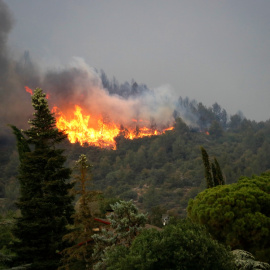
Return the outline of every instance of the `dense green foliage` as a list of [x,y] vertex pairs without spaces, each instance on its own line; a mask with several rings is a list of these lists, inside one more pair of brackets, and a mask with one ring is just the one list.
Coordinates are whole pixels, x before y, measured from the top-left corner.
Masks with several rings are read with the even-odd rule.
[[238,182],[230,185],[218,186],[201,192],[194,200],[190,200],[188,207],[188,216],[194,221],[206,225],[210,233],[217,239],[229,245],[234,249],[243,249],[249,251],[255,255],[257,259],[269,262],[270,242],[270,173],[265,173],[259,176],[245,177],[240,178]]
[[[132,140],[127,140],[122,136],[127,130],[123,126],[120,134],[115,138],[117,150],[102,149],[88,145],[82,146],[63,141],[65,135],[56,129],[54,117],[50,112],[44,94],[37,88],[33,97],[33,105],[36,112],[29,129],[23,132],[15,126],[11,126],[16,139],[8,133],[6,127],[8,117],[0,118],[5,120],[0,130],[0,212],[5,217],[0,223],[0,261],[8,265],[15,254],[10,251],[9,245],[13,244],[18,255],[18,264],[32,262],[32,268],[41,269],[55,269],[58,265],[60,253],[67,255],[63,261],[67,268],[89,268],[92,248],[87,239],[92,235],[93,219],[92,202],[95,197],[84,184],[86,167],[81,167],[81,188],[77,189],[80,198],[76,206],[73,225],[66,227],[72,220],[71,198],[67,191],[72,185],[66,184],[71,172],[64,164],[70,168],[82,153],[93,166],[94,186],[91,190],[102,190],[108,200],[133,199],[138,207],[149,212],[149,222],[159,225],[163,213],[185,216],[188,199],[193,198],[206,187],[203,175],[203,166],[200,156],[200,145],[204,146],[211,156],[218,157],[209,165],[213,178],[213,187],[220,183],[222,167],[227,183],[234,183],[242,175],[251,176],[270,169],[270,120],[259,123],[245,119],[241,113],[230,116],[216,103],[208,108],[201,103],[180,97],[173,113],[175,120],[174,129],[162,135]],[[264,182],[258,189],[257,177],[241,179],[242,186],[238,190],[235,185],[213,188],[214,196],[208,201],[215,206],[216,201],[223,206],[214,207],[206,205],[202,221],[216,238],[229,244],[233,247],[240,247],[253,251],[258,258],[267,258],[269,251],[269,190],[265,190],[268,184]],[[108,262],[112,262],[112,267],[125,262],[118,258],[128,258],[143,265],[137,256],[141,252],[137,240],[137,244],[131,244],[138,229],[127,230],[124,223],[118,222],[124,230],[119,232],[112,220],[113,233],[101,235],[107,242],[104,246],[108,252],[102,253]],[[117,95],[127,99],[151,91],[144,85],[139,85],[135,82],[120,85],[115,81],[108,81],[105,74],[101,72],[102,83],[111,95]],[[21,213],[16,228],[12,230],[13,224],[7,216],[8,210],[14,210],[18,208]],[[165,233],[148,231],[149,238],[163,240],[170,246],[164,239]],[[148,239],[147,232],[144,232],[147,244],[154,249],[160,246]],[[61,240],[65,239],[74,242],[71,248],[65,249],[66,243]],[[158,256],[166,253],[166,246],[161,246],[162,250],[157,252]],[[58,148],[66,149],[67,159],[62,155],[64,151]],[[150,120],[152,126],[156,125],[154,118]],[[232,198],[226,192],[235,193]],[[78,243],[86,243],[78,248]],[[171,226],[171,231],[178,231]],[[206,224],[207,217],[210,224]],[[154,260],[150,261],[148,267]],[[208,267],[212,264],[210,260]]]
[[93,190],[89,190],[89,187],[92,181],[91,170],[91,166],[88,162],[86,156],[82,154],[77,162],[73,171],[75,180],[74,183],[75,184],[71,192],[75,195],[79,196],[76,206],[76,211],[73,216],[74,224],[70,226],[71,231],[62,238],[68,241],[74,245],[68,247],[61,252],[62,256],[62,266],[58,269],[65,269],[69,270],[76,269],[91,269],[92,264],[93,242],[91,238],[94,233],[93,229],[97,227],[97,223],[94,219],[99,212],[96,206],[99,202],[101,198],[101,193]]
[[211,187],[215,186],[214,179],[214,173],[212,176],[211,170],[211,166],[209,161],[209,157],[206,151],[202,146],[201,148],[202,158],[204,165],[204,172],[207,188],[211,188]]
[[204,168],[204,172],[206,183],[207,188],[210,188],[219,185],[224,185],[224,178],[219,164],[216,158],[214,158],[214,162],[210,162],[208,154],[205,149],[201,146],[202,160],[203,160]]
[[[105,196],[116,197],[127,200],[133,199],[139,207],[147,210],[151,217],[153,208],[159,206],[173,214],[185,216],[185,211],[189,198],[193,198],[205,188],[204,169],[200,154],[201,144],[206,149],[210,157],[216,157],[224,174],[226,183],[234,183],[242,175],[251,176],[270,169],[270,121],[258,122],[248,120],[237,114],[229,118],[217,104],[207,108],[201,104],[195,108],[193,103],[179,99],[181,106],[185,108],[182,114],[176,113],[175,127],[173,131],[168,131],[163,135],[137,139],[130,141],[120,136],[116,138],[118,150],[102,149],[88,145],[82,147],[78,144],[71,144],[67,141],[61,146],[66,149],[67,165],[71,167],[81,154],[85,154],[92,165],[94,189],[103,191]],[[18,155],[11,137],[4,137],[0,135],[0,167],[0,196],[5,198],[2,209],[11,209],[18,192],[18,184],[16,179],[17,169],[19,162]],[[214,120],[218,122],[223,132],[217,136],[211,124]],[[178,116],[188,119],[186,123]],[[205,134],[208,129],[210,135]]]
[[187,270],[192,269],[205,270],[209,269],[230,270],[236,269],[234,266],[233,257],[228,249],[211,238],[210,234],[207,233],[204,228],[183,219],[178,224],[165,226],[164,230],[160,231],[153,229],[147,230],[143,230],[141,234],[137,236],[129,249],[124,246],[120,246],[110,251],[106,256],[107,264],[109,265],[108,270],[142,270],[159,269],[163,270],[170,269]]
[[19,241],[14,244],[14,249],[17,255],[17,263],[22,264],[31,263],[31,269],[56,269],[60,260],[60,256],[59,251],[65,247],[62,237],[67,233],[66,225],[72,221],[71,216],[73,212],[72,198],[69,194],[69,190],[73,185],[67,183],[71,173],[70,169],[63,167],[66,159],[63,155],[63,150],[55,148],[57,144],[65,139],[66,135],[55,127],[55,118],[48,108],[48,104],[44,94],[41,89],[37,88],[32,97],[32,104],[35,111],[33,119],[29,121],[30,127],[28,130],[21,132],[17,129],[13,128],[17,139],[18,148],[20,159],[20,165],[18,178],[20,185],[20,195],[17,205],[20,211],[21,215],[17,220],[14,232]]
[[108,259],[108,257],[115,249],[118,250],[118,247],[126,249],[126,248],[130,247],[132,242],[137,235],[142,229],[146,222],[146,216],[138,211],[138,209],[132,201],[120,201],[111,206],[113,211],[108,217],[109,222],[111,223],[109,229],[107,228],[102,229],[101,233],[92,236],[95,242],[95,245],[93,257],[95,258],[96,262],[93,269],[110,269],[111,263]]
[[0,269],[5,269],[10,265],[15,254],[11,251],[10,247],[16,240],[12,232],[12,229],[14,225],[14,217],[15,213],[11,212],[9,212],[4,216],[0,216]]

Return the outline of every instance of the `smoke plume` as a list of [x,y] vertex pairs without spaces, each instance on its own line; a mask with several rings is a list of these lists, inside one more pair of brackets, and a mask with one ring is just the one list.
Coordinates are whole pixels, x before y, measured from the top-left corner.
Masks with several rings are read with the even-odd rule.
[[35,66],[31,60],[28,52],[26,52],[18,59],[14,59],[7,47],[7,40],[13,24],[13,18],[6,4],[1,0],[0,1],[0,98],[1,102],[0,111],[0,122],[1,134],[8,132],[7,124],[25,125],[27,123],[27,119],[31,116],[31,102],[25,94],[23,90],[24,85],[28,85],[31,86],[39,83],[39,75]]
[[[154,90],[150,90],[145,86],[140,91],[140,86],[134,81],[132,85],[127,82],[121,86],[114,78],[114,83],[110,83],[107,78],[108,88],[104,87],[101,75],[95,70],[87,65],[83,59],[75,57],[72,60],[69,67],[56,72],[51,71],[46,74],[43,84],[45,89],[48,89],[51,104],[56,105],[62,110],[67,110],[74,109],[75,104],[80,105],[86,114],[97,115],[101,115],[105,118],[121,124],[125,126],[129,124],[134,119],[138,120],[143,119],[150,122],[154,120],[159,125],[164,126],[173,121],[173,101],[175,99],[170,88],[166,86]],[[114,84],[113,91],[111,86]],[[104,72],[102,72],[104,77]]]
[[[154,126],[158,129],[162,129],[172,125],[175,117],[181,116],[189,124],[196,122],[202,111],[209,110],[201,105],[201,112],[197,109],[197,105],[193,102],[186,102],[179,98],[167,84],[155,89],[149,89],[145,84],[139,84],[133,80],[130,82],[119,83],[115,78],[109,79],[103,70],[99,71],[91,67],[81,58],[73,57],[69,65],[58,69],[41,72],[42,69],[31,59],[29,51],[22,52],[20,58],[16,57],[8,50],[7,43],[7,39],[13,24],[13,18],[6,4],[0,0],[0,96],[1,100],[0,115],[0,142],[4,134],[10,131],[6,124],[13,124],[21,128],[27,127],[27,123],[32,114],[31,98],[24,89],[25,85],[32,89],[40,86],[49,96],[49,103],[50,107],[56,106],[63,112],[71,113],[74,109],[75,105],[79,105],[82,109],[82,114],[89,115],[102,116],[104,122],[109,121],[120,124],[127,127],[141,124],[149,127]],[[207,122],[199,120],[204,124]]]
[[31,98],[24,88],[26,86],[33,89],[40,86],[45,92],[49,94],[49,103],[51,107],[56,106],[63,112],[71,112],[77,104],[82,107],[83,113],[89,115],[102,115],[104,121],[113,121],[124,126],[129,125],[133,118],[139,122],[142,119],[146,122],[164,127],[173,121],[173,103],[176,99],[171,90],[168,86],[161,87],[155,90],[148,89],[146,85],[139,85],[135,81],[119,84],[115,78],[109,80],[104,71],[98,71],[86,64],[82,58],[74,57],[68,66],[54,70],[52,69],[43,74],[38,70],[41,70],[36,63],[32,60],[28,51],[22,52],[18,59],[8,51],[7,44],[7,39],[13,24],[13,18],[6,4],[1,0],[0,1],[0,90],[1,106],[0,111],[0,117],[1,133],[8,129],[6,124],[13,124],[21,128],[26,128],[28,119],[32,116]]

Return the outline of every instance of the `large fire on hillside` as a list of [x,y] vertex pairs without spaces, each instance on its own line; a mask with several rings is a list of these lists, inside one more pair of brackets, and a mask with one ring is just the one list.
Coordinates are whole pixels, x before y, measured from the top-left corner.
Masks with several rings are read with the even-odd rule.
[[[97,146],[103,148],[107,148],[116,149],[116,143],[114,139],[116,136],[121,135],[128,139],[132,140],[136,138],[141,138],[147,136],[152,136],[159,135],[173,129],[172,126],[165,128],[159,129],[156,124],[151,123],[151,121],[140,119],[129,119],[124,122],[126,123],[117,122],[109,119],[109,117],[97,114],[91,114],[82,109],[82,107],[78,105],[74,105],[73,108],[67,108],[63,111],[55,105],[52,110],[56,120],[56,125],[59,130],[65,131],[71,143],[79,143],[83,146],[84,144]],[[32,95],[33,91],[29,87],[25,87],[25,90]],[[106,114],[109,115],[110,111]],[[49,98],[48,94],[46,97]]]
[[172,130],[174,128],[172,127],[160,130],[154,128],[148,127],[145,124],[146,121],[142,120],[131,119],[131,125],[127,127],[123,127],[120,123],[116,123],[105,118],[100,115],[98,116],[83,114],[81,106],[75,105],[74,111],[68,115],[66,115],[62,112],[55,106],[52,111],[55,113],[56,121],[56,126],[61,130],[63,130],[67,133],[69,141],[72,143],[78,142],[82,145],[86,144],[93,145],[104,148],[111,148],[115,149],[115,142],[114,138],[121,134],[126,138],[131,140],[137,138],[141,138],[146,136],[150,136],[159,135],[163,133],[168,130]]

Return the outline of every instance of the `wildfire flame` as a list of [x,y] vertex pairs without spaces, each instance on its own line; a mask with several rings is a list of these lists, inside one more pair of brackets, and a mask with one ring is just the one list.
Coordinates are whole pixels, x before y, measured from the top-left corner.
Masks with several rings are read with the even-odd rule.
[[[67,133],[69,141],[72,143],[78,142],[82,145],[86,144],[93,145],[105,148],[111,148],[115,149],[116,146],[114,138],[121,133],[125,138],[130,139],[141,138],[147,136],[159,135],[163,133],[168,130],[172,130],[174,127],[170,127],[161,131],[145,127],[138,127],[138,126],[126,128],[121,128],[121,125],[113,122],[108,123],[104,120],[102,116],[84,115],[82,113],[82,109],[79,105],[75,105],[75,110],[72,116],[67,116],[62,113],[57,107],[54,107],[52,111],[55,113],[56,121],[56,126],[61,130],[63,130]],[[139,121],[132,119],[133,124]]]
[[[174,128],[172,127],[160,130],[154,128],[146,127],[150,125],[149,121],[142,119],[130,119],[130,124],[124,128],[120,123],[116,123],[105,118],[101,115],[90,115],[82,113],[82,109],[79,105],[75,105],[75,110],[70,113],[64,113],[56,106],[53,107],[52,111],[54,114],[56,121],[56,125],[59,130],[65,131],[67,135],[70,142],[73,143],[79,142],[82,146],[86,143],[90,145],[93,145],[104,148],[109,148],[116,149],[116,144],[114,138],[120,134],[129,139],[141,138],[146,136],[150,136],[159,135],[163,133],[168,130],[172,130]],[[33,96],[33,91],[29,87],[25,86],[25,90]],[[46,96],[47,100],[49,97],[47,94]]]
[[[29,94],[33,95],[33,90],[27,86],[23,87],[25,88],[26,92],[31,93]],[[49,94],[46,94],[46,98],[49,99]]]
[[32,88],[31,90],[28,86],[25,86],[26,93],[27,92],[31,94],[32,96],[33,94]]

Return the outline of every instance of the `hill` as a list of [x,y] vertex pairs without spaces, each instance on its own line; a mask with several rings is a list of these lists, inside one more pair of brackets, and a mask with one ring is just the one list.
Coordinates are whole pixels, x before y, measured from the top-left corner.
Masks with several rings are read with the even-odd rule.
[[162,135],[132,140],[127,140],[122,137],[117,137],[117,150],[113,151],[88,147],[82,148],[74,144],[68,151],[69,161],[75,160],[82,149],[93,165],[93,175],[96,188],[103,190],[107,196],[119,196],[123,199],[133,199],[143,208],[150,212],[153,207],[159,206],[180,215],[185,215],[184,210],[189,199],[205,188],[204,173],[200,150],[201,144],[205,147],[211,157],[215,156],[218,160],[225,176],[226,183],[233,183],[242,175],[250,176],[270,169],[270,122],[260,123],[243,120],[237,129],[229,128],[217,137],[210,127],[209,134],[191,129],[180,119],[176,119],[175,129]]
[[[93,166],[93,189],[98,189],[103,191],[106,197],[119,197],[126,200],[133,199],[140,208],[154,214],[155,211],[168,211],[172,214],[185,216],[185,210],[188,200],[205,188],[205,183],[200,149],[200,145],[206,149],[210,157],[216,157],[221,165],[227,183],[234,183],[241,175],[250,176],[270,169],[270,121],[259,123],[238,117],[234,115],[224,129],[218,121],[213,121],[207,130],[195,129],[185,124],[181,118],[176,118],[173,130],[169,131],[162,135],[147,137],[131,140],[126,139],[122,134],[115,138],[117,150],[99,148],[88,145],[82,146],[77,143],[73,144],[66,141],[64,145],[67,157],[67,165],[72,167],[81,153],[85,154]],[[15,142],[12,137],[3,137],[0,146],[1,155],[0,186],[0,196],[5,203],[2,204],[2,211],[14,207],[12,202],[16,199],[18,192],[18,184],[16,177],[18,166],[18,157]]]

